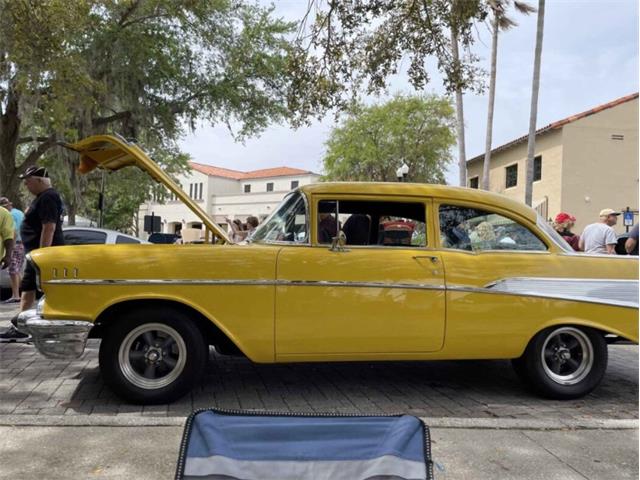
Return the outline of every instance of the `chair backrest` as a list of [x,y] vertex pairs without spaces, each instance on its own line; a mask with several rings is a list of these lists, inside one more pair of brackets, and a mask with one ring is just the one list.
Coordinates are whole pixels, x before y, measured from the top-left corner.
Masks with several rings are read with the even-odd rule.
[[203,232],[200,228],[183,228],[181,231],[182,239],[183,243],[191,243],[200,242],[202,238]]

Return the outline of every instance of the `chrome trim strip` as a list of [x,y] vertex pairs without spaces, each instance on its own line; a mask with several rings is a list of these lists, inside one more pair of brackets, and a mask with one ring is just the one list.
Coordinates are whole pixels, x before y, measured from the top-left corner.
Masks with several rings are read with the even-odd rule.
[[276,285],[276,280],[235,280],[213,279],[57,279],[43,282],[47,284],[62,284],[85,285]]
[[190,279],[170,279],[165,280],[155,279],[57,279],[44,282],[48,284],[99,285],[237,285],[290,286],[335,287],[391,288],[412,289],[445,290],[445,285],[402,283],[368,282],[330,281],[290,280],[244,280]]
[[561,278],[523,277],[513,277],[515,278],[501,279],[487,284],[483,287],[478,287],[462,285],[447,285],[447,290],[475,293],[504,295],[543,298],[590,303],[635,308],[639,308],[638,291],[638,280]]
[[277,280],[277,286],[297,286],[320,287],[350,287],[373,288],[386,288],[409,289],[434,290],[446,290],[446,286],[442,284],[400,283],[370,282],[333,281],[319,281],[297,280]]

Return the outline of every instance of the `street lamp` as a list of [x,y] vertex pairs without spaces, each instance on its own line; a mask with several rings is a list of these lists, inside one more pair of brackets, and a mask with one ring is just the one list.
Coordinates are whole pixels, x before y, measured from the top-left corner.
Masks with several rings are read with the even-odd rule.
[[408,177],[409,169],[408,165],[406,163],[402,163],[404,164],[396,170],[396,175],[398,179],[398,181],[402,182],[406,182]]

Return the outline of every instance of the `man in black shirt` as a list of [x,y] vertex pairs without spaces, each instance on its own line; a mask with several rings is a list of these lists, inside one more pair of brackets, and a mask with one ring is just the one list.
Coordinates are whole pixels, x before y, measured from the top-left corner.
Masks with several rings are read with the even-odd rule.
[[[30,167],[20,176],[24,181],[26,187],[35,197],[25,214],[21,229],[21,236],[26,254],[38,248],[63,245],[64,241],[62,232],[63,208],[62,200],[57,191],[52,188],[48,172],[44,167]],[[21,284],[21,311],[32,308],[36,297],[36,273],[33,267],[27,263]],[[26,341],[29,336],[18,331],[15,327],[11,327],[5,332],[0,335],[0,341]]]

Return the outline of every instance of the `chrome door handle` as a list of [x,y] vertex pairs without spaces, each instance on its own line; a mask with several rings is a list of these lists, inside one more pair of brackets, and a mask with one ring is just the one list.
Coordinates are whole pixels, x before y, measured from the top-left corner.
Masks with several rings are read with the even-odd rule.
[[423,259],[427,259],[431,260],[432,263],[438,263],[439,259],[439,257],[434,255],[418,255],[411,257],[416,260]]

